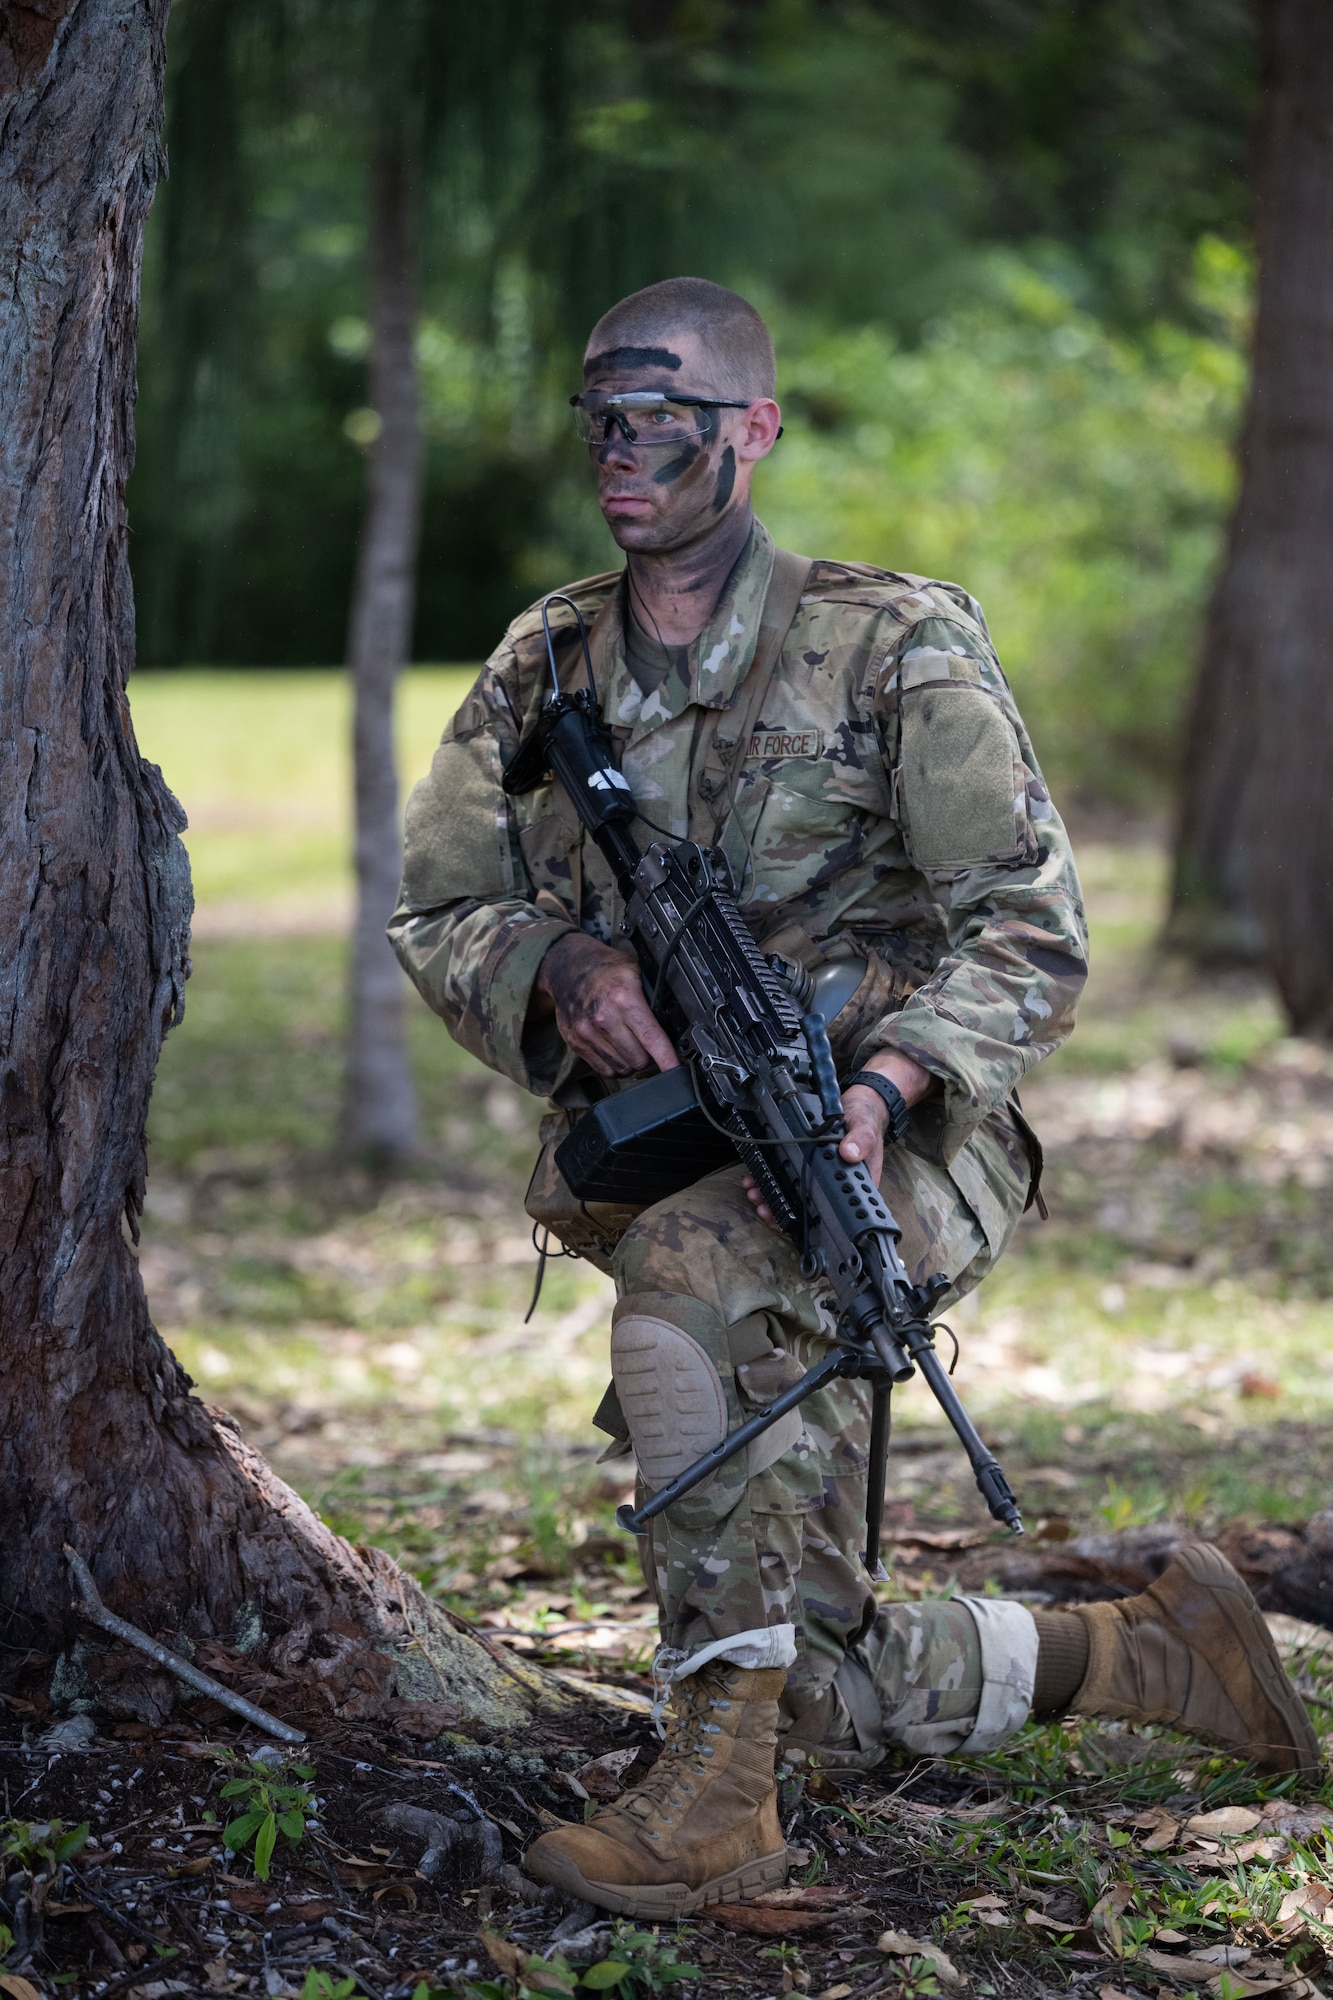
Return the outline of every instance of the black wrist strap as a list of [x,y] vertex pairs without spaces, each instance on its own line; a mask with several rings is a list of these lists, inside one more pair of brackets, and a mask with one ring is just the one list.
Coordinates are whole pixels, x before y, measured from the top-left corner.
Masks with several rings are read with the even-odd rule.
[[885,1105],[889,1115],[889,1124],[885,1135],[886,1143],[900,1143],[906,1135],[910,1120],[909,1108],[900,1090],[890,1079],[873,1070],[863,1069],[853,1074],[843,1086],[844,1090],[853,1086],[869,1088],[877,1094]]

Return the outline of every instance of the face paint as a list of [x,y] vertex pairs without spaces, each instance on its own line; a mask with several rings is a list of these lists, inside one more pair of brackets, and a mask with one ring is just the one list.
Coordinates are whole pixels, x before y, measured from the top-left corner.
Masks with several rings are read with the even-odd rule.
[[677,372],[683,365],[681,357],[669,349],[657,347],[618,347],[587,358],[584,364],[584,379],[605,372],[618,373],[633,369],[659,367]]
[[702,444],[692,442],[681,446],[680,451],[653,473],[653,483],[659,485],[674,483],[689,471],[702,454]]
[[714,502],[714,511],[721,513],[731,498],[735,483],[736,462],[733,448],[729,445],[724,451],[718,473]]

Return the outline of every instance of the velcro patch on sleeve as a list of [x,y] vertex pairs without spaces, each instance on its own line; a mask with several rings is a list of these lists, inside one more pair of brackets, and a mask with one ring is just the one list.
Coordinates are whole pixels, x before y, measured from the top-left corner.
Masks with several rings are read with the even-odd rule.
[[752,734],[746,760],[769,760],[799,757],[813,757],[819,754],[821,746],[821,732],[815,728],[802,729],[776,727],[759,729]]

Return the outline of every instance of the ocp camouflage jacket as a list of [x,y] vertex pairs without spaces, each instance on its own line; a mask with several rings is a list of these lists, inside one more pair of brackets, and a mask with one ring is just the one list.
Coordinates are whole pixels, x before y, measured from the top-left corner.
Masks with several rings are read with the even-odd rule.
[[[695,751],[701,713],[732,703],[752,660],[774,554],[758,523],[707,627],[680,669],[646,698],[626,667],[619,571],[568,586],[589,624],[606,605],[596,663],[599,699],[643,819],[634,829],[639,840],[719,837],[731,860],[748,923],[766,948],[802,958],[873,952],[872,1018],[854,1002],[855,1036],[834,1043],[844,1075],[878,1049],[896,1046],[942,1079],[943,1088],[914,1114],[915,1144],[952,1163],[977,1124],[1002,1108],[1027,1071],[1067,1037],[1086,972],[1086,926],[1073,858],[976,601],[955,585],[828,559],[815,562],[749,743],[737,749],[729,798],[708,798]],[[588,1103],[589,1072],[566,1050],[552,1025],[527,1026],[530,996],[545,951],[574,926],[613,943],[622,912],[609,870],[556,782],[511,800],[500,782],[551,683],[538,607],[517,617],[464,700],[408,806],[404,884],[389,934],[404,967],[456,1040],[497,1071],[569,1108]],[[562,685],[581,685],[582,661],[567,608],[553,607]]]

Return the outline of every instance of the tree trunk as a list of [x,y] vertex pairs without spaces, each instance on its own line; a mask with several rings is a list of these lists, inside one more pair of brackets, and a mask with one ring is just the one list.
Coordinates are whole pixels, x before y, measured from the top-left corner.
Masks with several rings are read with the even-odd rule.
[[157,769],[139,759],[124,691],[134,643],[123,490],[133,454],[134,363],[142,228],[158,174],[166,0],[45,0],[43,12],[11,6],[0,25],[0,639],[0,748],[4,777],[0,1018],[6,1037],[0,1219],[0,1681],[68,1647],[76,1630],[63,1551],[68,1542],[88,1561],[109,1607],[148,1631],[222,1640],[274,1638],[269,1661],[346,1710],[407,1696],[442,1701],[502,1725],[559,1696],[559,1684],[517,1667],[507,1671],[448,1622],[384,1556],[342,1543],[246,1447],[227,1418],[206,1411],[152,1325],[132,1245],[146,1178],[145,1127],[152,1077],[164,1033],[181,1015],[191,903],[182,814]]
[[1309,1034],[1333,1034],[1333,676],[1329,670],[1327,595],[1333,519],[1333,13],[1324,0],[1264,0],[1265,110],[1259,181],[1259,289],[1251,396],[1241,444],[1241,486],[1223,572],[1210,614],[1187,754],[1187,789],[1178,850],[1171,935],[1245,943],[1258,935],[1293,1029]]
[[354,748],[357,904],[351,963],[349,1045],[343,1116],[343,1147],[390,1164],[412,1153],[417,1139],[416,1102],[405,1046],[405,981],[384,934],[399,892],[400,843],[392,703],[397,675],[410,650],[421,505],[421,452],[415,360],[415,209],[405,117],[401,110],[384,121],[372,168],[370,232],[372,311],[371,391],[381,428],[371,447],[369,489],[350,618],[349,655],[355,698]]

